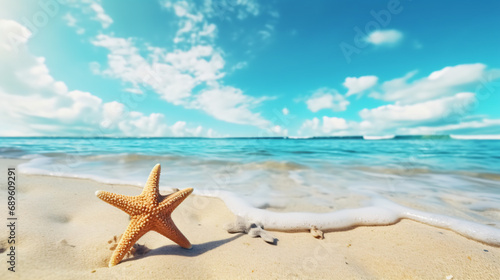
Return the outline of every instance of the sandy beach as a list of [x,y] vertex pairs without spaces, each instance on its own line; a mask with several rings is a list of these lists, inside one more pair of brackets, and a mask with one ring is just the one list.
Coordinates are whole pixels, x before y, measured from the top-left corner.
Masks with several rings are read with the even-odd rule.
[[[1,279],[160,279],[311,279],[315,278],[342,279],[496,279],[500,273],[500,249],[468,239],[453,232],[406,220],[390,226],[362,227],[341,231],[327,232],[324,240],[316,240],[309,232],[271,232],[278,240],[277,245],[266,244],[261,238],[252,238],[245,234],[230,234],[222,227],[236,218],[219,199],[191,195],[173,212],[173,220],[194,246],[191,250],[183,249],[164,237],[154,232],[149,232],[138,241],[139,246],[135,256],[128,257],[115,267],[108,268],[107,264],[111,256],[115,238],[122,234],[128,223],[128,216],[123,212],[99,200],[94,194],[98,189],[126,195],[138,195],[142,190],[135,186],[105,184],[90,180],[36,175],[18,174],[17,179],[16,263],[14,272],[7,271],[6,254],[10,251],[7,243],[8,231],[3,229],[0,236],[2,260]],[[2,204],[6,205],[7,180],[4,172],[1,180]],[[5,172],[8,166],[15,166],[19,161],[3,159],[0,164]],[[6,221],[7,211],[4,206],[2,216]]]
[[472,1],[352,1],[180,0],[130,1],[93,0],[0,1],[0,224],[0,280],[9,279],[332,279],[500,280],[500,71],[499,48],[500,0]]

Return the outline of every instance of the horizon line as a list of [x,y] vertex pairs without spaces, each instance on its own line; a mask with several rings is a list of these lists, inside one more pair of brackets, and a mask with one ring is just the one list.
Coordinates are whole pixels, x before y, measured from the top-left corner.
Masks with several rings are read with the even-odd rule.
[[500,134],[469,135],[447,134],[422,134],[406,135],[383,135],[379,136],[363,135],[326,136],[247,136],[212,137],[178,136],[0,136],[0,138],[7,139],[23,138],[48,139],[215,139],[282,139],[299,140],[322,139],[352,139],[375,140],[390,140],[400,138],[414,138],[418,137],[425,138],[442,138],[453,139],[460,138],[467,139],[465,138],[484,137],[490,139],[500,139]]

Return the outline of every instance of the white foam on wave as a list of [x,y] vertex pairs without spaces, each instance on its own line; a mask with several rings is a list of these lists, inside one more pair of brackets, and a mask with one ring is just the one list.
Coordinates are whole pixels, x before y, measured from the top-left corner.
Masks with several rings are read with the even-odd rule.
[[288,139],[311,139],[314,137],[310,136],[288,136],[284,138]]
[[292,180],[297,184],[299,185],[303,185],[305,182],[304,178],[301,176],[299,172],[295,171],[291,170],[293,171],[288,171],[288,177]]
[[40,155],[36,155],[36,157],[32,157],[30,161],[23,163],[18,166],[20,172],[27,174],[32,174],[53,176],[93,180],[99,182],[110,184],[135,185],[141,186],[143,183],[136,181],[127,180],[119,179],[112,179],[108,177],[102,176],[96,174],[82,173],[75,173],[69,165],[61,164],[55,164],[53,160],[55,159]]
[[[325,230],[337,230],[357,226],[372,226],[393,224],[404,218],[451,230],[470,238],[489,244],[500,246],[500,229],[484,225],[477,222],[471,222],[449,216],[455,216],[453,212],[444,212],[448,215],[434,214],[405,207],[383,198],[376,194],[381,192],[373,178],[369,176],[370,184],[352,183],[363,178],[358,173],[352,174],[356,179],[341,173],[336,173],[335,177],[320,175],[309,170],[283,170],[283,177],[278,177],[253,169],[246,172],[238,171],[238,175],[233,175],[225,190],[218,189],[225,184],[210,186],[192,184],[198,188],[208,188],[215,191],[196,191],[197,194],[220,197],[233,213],[251,220],[260,222],[268,229],[286,231],[309,230],[313,225]],[[19,166],[20,172],[79,178],[87,178],[106,183],[143,185],[146,174],[140,172],[132,174],[131,169],[114,172],[110,168],[98,173],[94,171],[103,167],[91,165],[84,168],[71,168],[62,161],[43,156],[38,156]],[[368,203],[354,205],[350,203],[341,207],[346,209],[327,213],[289,212],[276,212],[255,208],[260,203],[263,208],[269,206],[286,209],[291,197],[300,202],[318,197],[317,193],[329,192],[330,188],[336,192],[333,196],[352,195],[365,195],[368,199]],[[475,209],[497,209],[494,204],[500,199],[488,192],[484,194],[475,189],[473,192],[457,193],[455,197],[466,197],[471,200],[462,202],[453,197],[446,199],[466,205],[473,205]],[[428,194],[424,198],[420,197],[418,202],[426,201],[432,206],[433,201],[441,201],[443,197],[435,197],[423,187],[428,181],[439,182],[440,178],[435,175],[424,183],[412,185],[405,181],[407,192],[399,195],[412,201],[408,193]],[[470,188],[470,181],[462,181],[454,177],[448,177],[438,185],[445,186],[452,186],[455,191]],[[281,193],[280,188],[273,189],[276,180],[301,185],[307,182],[311,184],[307,192],[297,188],[287,188],[288,193]],[[251,189],[253,199],[244,198],[235,193],[249,193],[248,185],[239,182],[259,183],[259,189]],[[181,180],[177,179],[172,181],[171,174],[168,183],[180,188],[180,182],[186,183],[183,175]],[[317,201],[325,201],[332,204],[332,196],[320,197]],[[201,180],[198,173],[189,177],[198,178],[194,182]],[[337,183],[333,186],[327,184],[335,179]],[[440,212],[433,208],[426,208],[431,212]],[[259,177],[270,178],[271,182],[263,180]],[[490,181],[493,187],[499,184]],[[329,186],[324,188],[318,188],[318,186]],[[400,183],[396,179],[395,186]],[[474,193],[479,197],[472,197]],[[397,194],[394,190],[391,194]],[[341,205],[333,202],[337,206]]]
[[296,231],[309,230],[313,225],[323,230],[340,230],[358,226],[378,226],[395,224],[402,219],[408,219],[423,223],[428,225],[450,230],[469,238],[491,245],[500,246],[500,229],[464,220],[443,215],[435,214],[417,210],[402,206],[381,197],[374,198],[372,206],[353,209],[346,209],[328,213],[280,212],[274,212],[253,207],[244,200],[232,192],[219,191],[205,191],[195,192],[196,194],[220,198],[224,201],[226,205],[234,214],[245,218],[251,221],[260,223],[267,229],[281,231]]
[[366,140],[383,140],[394,139],[395,137],[395,135],[385,135],[381,136],[363,136],[363,139]]
[[500,140],[500,135],[450,135],[450,136],[452,139],[463,140]]

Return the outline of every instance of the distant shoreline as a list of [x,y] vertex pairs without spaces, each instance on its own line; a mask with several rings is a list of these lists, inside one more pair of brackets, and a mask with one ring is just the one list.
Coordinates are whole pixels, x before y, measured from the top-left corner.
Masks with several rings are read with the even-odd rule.
[[120,137],[98,136],[80,137],[82,136],[0,136],[0,139],[4,138],[7,139],[135,139],[139,140],[144,139],[189,139],[212,140],[236,140],[241,139],[245,140],[254,139],[279,140],[283,139],[296,140],[323,140],[327,139],[336,140],[397,140],[446,140],[450,139],[459,140],[500,140],[500,135],[495,134],[491,135],[465,135],[444,134],[440,135],[383,135],[379,136],[373,135],[362,135],[340,136],[292,136],[270,137]]

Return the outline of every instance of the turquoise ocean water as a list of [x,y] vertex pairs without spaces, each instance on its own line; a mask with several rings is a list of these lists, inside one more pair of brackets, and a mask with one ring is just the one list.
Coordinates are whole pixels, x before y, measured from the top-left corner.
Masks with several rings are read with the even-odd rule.
[[[500,140],[465,140],[447,136],[423,136],[397,137],[383,140],[367,140],[362,137],[297,139],[275,138],[261,139],[140,138],[0,138],[0,158],[19,158],[27,160],[19,168],[21,173],[29,173],[88,178],[104,182],[143,185],[152,167],[157,163],[162,164],[161,188],[195,187],[195,192],[220,191],[231,194],[254,208],[277,212],[332,212],[348,209],[357,209],[373,205],[378,197],[409,208],[459,219],[500,229]],[[72,186],[61,186],[62,190]]]

